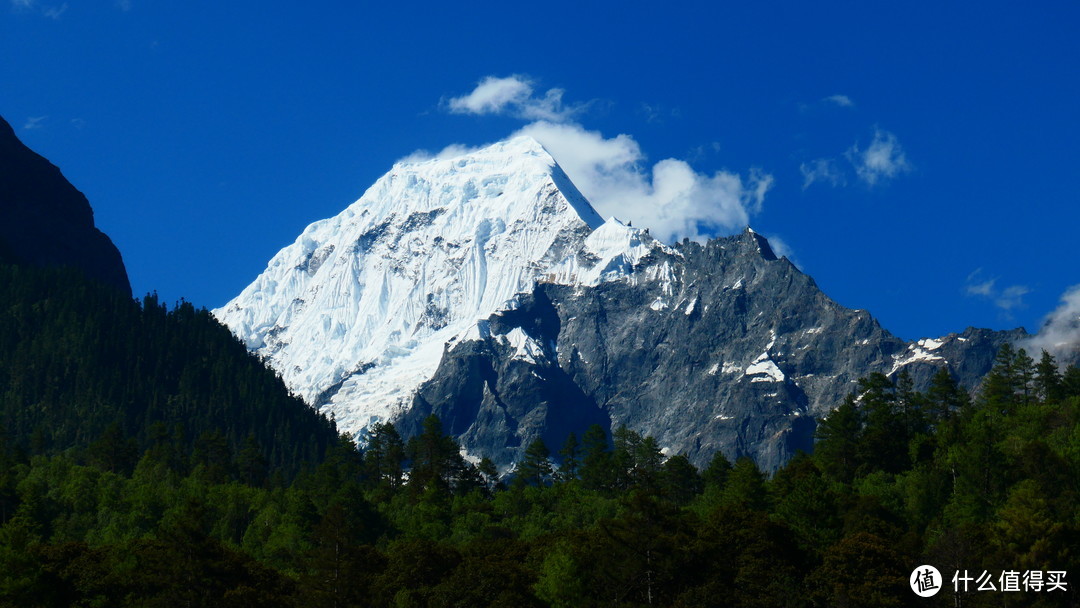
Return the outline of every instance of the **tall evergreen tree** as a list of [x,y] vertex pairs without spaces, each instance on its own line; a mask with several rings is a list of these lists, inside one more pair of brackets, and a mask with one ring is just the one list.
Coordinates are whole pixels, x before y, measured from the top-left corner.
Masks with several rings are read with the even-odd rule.
[[849,395],[842,404],[819,422],[816,432],[816,439],[814,454],[822,471],[832,478],[842,482],[851,482],[859,466],[859,447],[862,441],[863,414],[856,405],[854,395]]
[[594,490],[611,487],[613,480],[611,456],[607,435],[601,426],[594,424],[589,427],[583,437],[583,457],[580,475],[582,482],[586,488]]
[[559,478],[565,481],[574,480],[578,478],[580,466],[581,447],[576,434],[571,431],[559,452],[561,459],[561,464],[559,468]]
[[403,477],[403,465],[405,458],[405,445],[396,429],[391,423],[381,422],[374,425],[369,435],[367,444],[364,454],[364,470],[366,478],[371,485],[384,487],[391,490],[396,490],[401,485]]
[[1043,349],[1039,363],[1036,365],[1034,383],[1035,396],[1044,402],[1058,401],[1062,395],[1062,379],[1056,362],[1053,356]]
[[934,425],[956,414],[969,403],[969,397],[958,385],[947,367],[942,365],[931,379],[927,395],[929,416]]
[[861,407],[865,412],[863,427],[858,446],[858,455],[863,474],[879,470],[894,473],[904,470],[909,462],[908,448],[911,437],[909,423],[899,406],[896,386],[883,374],[875,372],[864,378],[859,380],[860,401]]
[[422,433],[409,440],[406,449],[406,454],[411,464],[408,486],[417,494],[430,490],[443,493],[462,489],[462,482],[474,482],[479,485],[478,475],[469,476],[468,466],[460,454],[460,447],[454,439],[444,433],[441,420],[434,413],[424,420]]
[[541,437],[536,437],[527,447],[522,460],[518,465],[516,473],[519,479],[527,484],[535,486],[544,486],[550,478],[553,470],[549,459],[550,451]]

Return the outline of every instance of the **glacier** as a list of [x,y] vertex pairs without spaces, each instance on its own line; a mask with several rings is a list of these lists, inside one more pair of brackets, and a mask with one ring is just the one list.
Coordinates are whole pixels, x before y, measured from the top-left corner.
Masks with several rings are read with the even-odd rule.
[[341,431],[361,435],[375,422],[393,420],[409,407],[417,387],[435,373],[447,344],[483,333],[482,320],[513,305],[514,297],[539,281],[591,284],[625,276],[652,247],[663,247],[644,231],[624,225],[613,217],[604,221],[570,181],[551,155],[535,140],[525,135],[455,157],[397,164],[337,216],[310,224],[295,241],[276,254],[252,284],[213,314],[281,375],[289,388],[313,406],[334,417]]
[[536,436],[552,444],[595,423],[610,429],[623,424],[704,466],[715,451],[751,456],[764,468],[772,471],[799,449],[811,449],[815,417],[827,413],[868,373],[910,371],[917,386],[925,387],[938,368],[946,364],[965,386],[974,386],[991,365],[996,347],[1016,335],[978,330],[908,343],[886,332],[867,312],[847,309],[829,299],[807,275],[774,254],[765,238],[750,230],[704,242],[662,243],[640,228],[598,215],[543,146],[529,137],[519,137],[451,157],[401,161],[338,215],[314,223],[273,257],[255,281],[213,314],[280,375],[292,391],[337,422],[338,428],[362,442],[375,422],[392,421],[406,437],[419,432],[425,416],[436,413],[472,457],[487,456],[505,470]]

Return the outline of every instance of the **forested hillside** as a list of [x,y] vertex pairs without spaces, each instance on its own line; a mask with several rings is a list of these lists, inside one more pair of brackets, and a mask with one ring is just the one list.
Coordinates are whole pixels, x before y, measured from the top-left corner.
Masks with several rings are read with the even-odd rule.
[[0,265],[0,428],[10,448],[31,455],[51,455],[73,451],[110,473],[130,474],[144,450],[188,454],[224,465],[242,455],[250,460],[245,466],[275,471],[290,480],[305,462],[317,462],[337,437],[332,424],[288,393],[283,384],[206,312],[182,302],[170,310],[151,294],[138,303],[112,287],[85,278],[78,271]]
[[[436,417],[428,417],[420,434],[406,440],[390,425],[378,425],[363,451],[342,437],[321,463],[294,478],[246,474],[243,446],[223,468],[216,468],[202,445],[139,437],[134,468],[111,467],[95,446],[115,431],[106,417],[96,421],[98,437],[73,432],[86,447],[28,457],[25,447],[6,442],[0,455],[0,599],[12,606],[687,606],[1076,606],[1072,579],[1080,565],[1080,371],[1072,367],[1062,375],[1048,355],[1038,363],[1006,347],[979,397],[972,400],[942,371],[925,395],[877,374],[862,380],[856,393],[820,424],[815,453],[796,457],[769,479],[746,457],[732,463],[719,454],[700,472],[683,455],[663,456],[655,440],[621,428],[610,438],[598,425],[569,436],[562,446],[531,445],[510,479],[501,479],[489,461],[470,464]],[[1066,571],[1066,591],[979,592],[953,596],[951,578],[956,570],[972,573],[1016,571]],[[918,600],[906,580],[915,565],[935,564],[945,576],[945,589],[934,599]],[[167,325],[199,313],[183,307],[168,313],[156,304],[133,307],[132,318]],[[53,445],[69,434],[37,432]]]

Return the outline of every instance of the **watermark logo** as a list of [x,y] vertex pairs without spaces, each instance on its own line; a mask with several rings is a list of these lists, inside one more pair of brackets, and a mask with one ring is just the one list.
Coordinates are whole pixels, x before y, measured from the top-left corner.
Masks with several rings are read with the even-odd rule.
[[912,572],[909,578],[909,583],[913,592],[920,597],[931,597],[938,593],[942,587],[943,581],[942,575],[935,567],[928,565],[921,565]]
[[1021,572],[1017,570],[1009,570],[1001,571],[995,578],[994,573],[984,570],[978,576],[974,576],[975,571],[957,570],[952,579],[954,591],[966,593],[973,589],[977,591],[1016,592],[1051,592],[1060,591],[1064,592],[1068,590],[1068,584],[1066,580],[1067,571],[1050,571],[1032,570]]
[[[952,577],[951,593],[964,594],[973,592],[1024,593],[1039,593],[1068,592],[1069,584],[1066,578],[1067,572],[1063,570],[1030,570],[1026,571],[1014,570],[1004,570],[999,572],[956,570]],[[930,565],[921,565],[912,571],[909,577],[909,584],[913,592],[920,597],[932,597],[942,590],[947,584],[939,570]]]

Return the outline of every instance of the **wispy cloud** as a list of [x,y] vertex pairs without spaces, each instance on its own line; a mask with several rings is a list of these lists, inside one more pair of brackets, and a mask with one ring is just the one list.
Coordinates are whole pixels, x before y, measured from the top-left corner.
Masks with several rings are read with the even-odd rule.
[[843,172],[837,165],[836,160],[829,158],[820,158],[807,163],[800,163],[800,171],[803,177],[803,182],[802,189],[805,190],[811,185],[816,182],[828,183],[834,187],[846,185],[847,181]]
[[854,107],[855,104],[851,98],[846,95],[840,94],[836,94],[823,98],[822,101],[824,102],[836,105],[842,107]]
[[67,2],[57,6],[48,6],[39,4],[38,0],[11,0],[12,9],[17,12],[34,12],[51,19],[57,20],[68,10],[69,6]]
[[28,117],[24,124],[22,128],[25,130],[30,130],[37,129],[42,127],[43,123],[48,117],[46,114],[42,116],[32,117]]
[[761,211],[766,194],[773,184],[772,176],[753,168],[745,177],[729,171],[719,171],[709,174],[695,171],[686,161],[672,158],[662,160],[645,169],[646,158],[639,145],[630,135],[623,134],[610,138],[576,124],[559,124],[541,121],[523,127],[517,134],[530,135],[547,148],[582,192],[603,216],[615,216],[649,228],[660,239],[671,242],[684,238],[701,239],[711,234],[740,229],[748,225],[751,216]]
[[122,11],[126,12],[131,10],[132,6],[131,0],[115,0],[115,6]]
[[894,134],[875,128],[874,136],[869,146],[863,151],[856,142],[844,155],[853,166],[859,178],[869,186],[874,186],[879,183],[896,177],[912,170],[912,166]]
[[564,104],[563,100],[564,90],[559,88],[551,88],[541,96],[534,96],[534,81],[523,76],[513,75],[501,78],[489,76],[480,81],[473,91],[466,95],[449,99],[447,104],[451,112],[455,113],[481,115],[488,114],[507,114],[526,120],[542,120],[554,122],[561,122],[569,120],[585,108],[585,104],[571,105]]
[[1076,354],[1080,349],[1080,284],[1069,287],[1061,297],[1061,304],[1045,318],[1041,327],[1037,334],[1019,344],[1031,353],[1036,354],[1045,350],[1058,357]]
[[[695,171],[686,160],[670,158],[649,164],[638,142],[628,133],[607,137],[600,132],[588,129],[571,119],[585,106],[564,104],[562,89],[553,89],[541,96],[535,95],[532,81],[519,76],[505,78],[486,77],[470,94],[448,100],[446,107],[454,113],[511,115],[530,122],[511,135],[530,135],[545,147],[602,216],[612,216],[648,228],[654,236],[669,243],[684,238],[701,239],[711,235],[738,230],[748,225],[751,217],[762,210],[765,197],[773,183],[773,177],[758,169],[751,169],[745,175],[725,170],[708,173]],[[439,152],[442,157],[464,153],[468,148],[458,145]]]
[[639,104],[638,113],[643,116],[647,122],[655,124],[663,124],[669,119],[680,117],[680,111],[677,107],[673,108],[669,108],[661,104],[652,104],[643,102]]
[[58,19],[67,11],[70,6],[66,2],[61,5],[57,7],[49,7],[43,10],[43,14],[47,17],[53,19]]
[[992,277],[988,278],[983,275],[983,270],[979,268],[969,274],[965,282],[964,291],[967,295],[985,298],[991,301],[1006,314],[1026,306],[1022,298],[1032,291],[1028,286],[1018,284],[1002,288],[997,286],[998,277]]
[[785,257],[797,267],[801,269],[803,267],[796,257],[794,250],[783,238],[778,235],[772,234],[764,234],[774,253],[777,257]]

